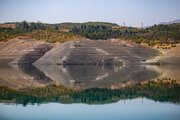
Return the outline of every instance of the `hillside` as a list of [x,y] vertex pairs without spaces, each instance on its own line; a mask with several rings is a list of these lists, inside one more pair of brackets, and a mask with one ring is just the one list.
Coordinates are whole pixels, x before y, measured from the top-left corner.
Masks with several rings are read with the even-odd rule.
[[162,54],[159,56],[158,56],[155,58],[151,60],[146,61],[146,63],[154,63],[158,62],[160,64],[170,64],[179,65],[180,63],[179,64],[180,58],[180,44],[177,44],[176,47],[169,49],[163,49],[159,50],[164,54]]
[[160,54],[161,53],[156,50],[152,49],[148,47],[144,46],[131,42],[113,39],[104,41],[105,40],[96,40],[98,41],[92,40],[77,39],[75,40],[68,41],[59,45],[52,49],[34,63],[35,64],[55,64],[55,65],[60,64],[71,65],[80,64],[107,65],[116,64],[120,65],[125,66],[129,64],[138,63],[139,63],[144,60],[149,59]]
[[52,28],[61,29],[72,29],[76,27],[77,28],[81,27],[82,25],[86,25],[89,26],[87,25],[101,26],[105,26],[111,28],[114,26],[117,26],[119,24],[104,22],[90,22],[80,23],[76,23],[64,22],[66,23],[52,24],[45,24],[45,26],[54,29]]
[[177,19],[172,21],[166,22],[162,22],[158,24],[161,24],[165,25],[169,24],[180,23],[180,19]]
[[58,42],[61,43],[66,41],[75,39],[80,38],[85,38],[79,35],[76,35],[72,33],[59,31],[45,30],[36,30],[32,32],[29,32],[22,35],[25,36],[38,40],[40,40],[52,43]]
[[12,64],[31,64],[35,61],[41,57],[48,51],[53,48],[54,45],[53,44],[41,41],[37,41],[32,39],[26,38],[22,38],[24,39],[13,39],[6,42],[0,44],[0,63],[1,65]]
[[143,29],[136,28],[130,27],[125,27],[109,28],[105,26],[82,25],[80,28],[76,28],[72,29],[72,31],[73,33],[81,35],[90,39],[96,39],[94,40],[103,39],[118,38],[126,40],[131,40],[135,42],[139,42],[146,43],[150,46],[155,46],[153,45],[165,43],[172,44],[179,43],[180,41],[180,24],[171,24],[169,25],[156,25],[149,28]]
[[16,27],[14,28],[5,28],[0,26],[0,41],[5,41],[21,36],[27,36],[37,40],[42,40],[50,42],[63,42],[67,40],[77,38],[81,38],[81,36],[73,34],[74,33],[66,32],[61,30],[55,29],[57,28],[52,25],[48,24],[49,25],[42,23],[29,23],[25,21],[21,23],[14,23]]
[[[130,40],[134,42],[143,43],[145,43],[150,46],[153,46],[157,44],[176,44],[180,42],[180,24],[178,23],[174,24],[162,25],[155,25],[151,27],[144,29],[132,27],[126,27],[118,26],[118,25],[114,23],[101,22],[97,22],[75,23],[62,23],[58,24],[36,23],[32,23],[24,21],[23,22],[13,23],[2,24],[0,26],[0,41],[6,41],[19,36],[28,36],[38,40],[40,39],[43,40],[50,42],[63,42],[71,39],[78,38],[86,38],[96,40],[102,39],[106,40],[107,39],[116,38],[126,40]],[[12,25],[14,24],[15,28],[10,26],[11,25]],[[7,27],[2,27],[5,25]],[[8,29],[8,24],[9,24],[9,28]]]

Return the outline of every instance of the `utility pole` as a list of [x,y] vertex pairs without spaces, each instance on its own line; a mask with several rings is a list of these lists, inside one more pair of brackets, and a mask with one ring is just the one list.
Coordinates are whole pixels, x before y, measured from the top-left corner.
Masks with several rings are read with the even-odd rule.
[[123,24],[125,27],[125,22]]
[[141,26],[143,29],[143,22],[141,22]]

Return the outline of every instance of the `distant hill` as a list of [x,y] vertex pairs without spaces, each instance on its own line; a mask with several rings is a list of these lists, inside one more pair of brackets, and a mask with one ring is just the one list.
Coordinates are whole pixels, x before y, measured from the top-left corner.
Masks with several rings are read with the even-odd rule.
[[91,25],[96,26],[105,26],[109,28],[112,28],[113,26],[117,26],[119,25],[115,23],[103,22],[92,22],[78,23],[65,22],[65,23],[50,24],[46,24],[44,25],[50,28],[65,29],[73,29],[74,27],[78,28],[84,25],[88,26],[90,25],[93,26]]
[[3,28],[15,28],[16,27],[15,24],[17,23],[3,23],[5,24],[0,24],[0,27]]
[[[113,38],[116,38],[124,40],[131,40],[135,42],[141,43],[142,42],[147,44],[151,46],[158,44],[168,43],[172,44],[180,42],[180,23],[176,23],[180,20],[175,20],[167,23],[175,23],[177,24],[173,24],[163,25],[162,23],[157,25],[152,26],[145,29],[143,29],[132,27],[121,27],[117,25],[119,24],[104,22],[97,22],[75,23],[68,23],[50,24],[37,22],[37,23],[22,21],[24,22],[12,23],[1,24],[0,29],[0,41],[6,41],[19,36],[27,36],[34,39],[47,41],[50,42],[65,42],[65,41],[77,38],[86,38],[94,40],[98,40],[100,39],[105,40]],[[15,28],[10,27],[14,24]]]
[[[180,19],[176,19],[176,20],[165,22],[161,22],[158,24],[156,25],[168,25],[169,24],[180,23]],[[145,29],[153,26],[155,25],[149,25],[151,26],[146,26],[142,27]]]
[[[68,22],[60,23],[50,24],[46,23],[42,23],[38,22],[40,23],[30,22],[26,22],[30,25],[32,24],[35,25],[40,24],[44,26],[45,28],[49,28],[51,29],[57,27],[55,28],[64,29],[71,29],[75,27],[81,27],[81,25],[91,25],[98,26],[96,25],[110,27],[117,26],[119,25],[115,23],[103,22],[92,22],[76,23]],[[27,21],[22,21],[24,22],[8,22],[0,24],[0,27],[3,28],[16,28],[16,26],[18,26]]]
[[161,24],[165,25],[169,24],[180,23],[180,19],[176,19],[178,20],[175,20],[167,22],[162,22],[158,24]]

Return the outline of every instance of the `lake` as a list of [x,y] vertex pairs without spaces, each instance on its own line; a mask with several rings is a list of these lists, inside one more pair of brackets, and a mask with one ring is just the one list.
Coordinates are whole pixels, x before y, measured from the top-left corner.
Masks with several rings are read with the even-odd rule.
[[138,99],[126,100],[121,100],[116,103],[107,104],[103,105],[98,105],[76,104],[69,104],[53,103],[49,103],[37,105],[38,104],[32,105],[26,105],[28,106],[24,107],[21,105],[11,104],[7,104],[1,103],[0,106],[0,115],[2,120],[32,120],[36,119],[41,120],[51,120],[49,119],[58,120],[62,119],[65,120],[90,120],[94,119],[103,120],[110,120],[108,119],[118,120],[122,119],[127,120],[133,120],[131,119],[138,120],[179,120],[180,118],[180,107],[178,104],[166,103],[155,102],[155,101],[143,98],[136,98]]
[[54,119],[52,120],[60,119],[67,120],[72,119],[77,120],[92,119],[107,120],[111,119],[115,120],[124,119],[131,120],[129,119],[148,120],[180,120],[180,88],[179,84],[180,80],[180,67],[176,65],[162,65],[158,66],[154,65],[145,65],[125,66],[127,67],[110,65],[104,66],[78,65],[70,66],[48,65],[45,66],[41,65],[37,66],[27,65],[23,65],[19,66],[15,65],[5,65],[0,67],[0,84],[3,85],[0,89],[0,101],[1,99],[0,108],[0,119],[5,120],[30,120],[34,119],[43,120]]

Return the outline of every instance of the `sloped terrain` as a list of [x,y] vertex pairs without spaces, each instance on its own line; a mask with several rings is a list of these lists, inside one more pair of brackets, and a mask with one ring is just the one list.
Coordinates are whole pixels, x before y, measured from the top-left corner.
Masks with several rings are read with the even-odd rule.
[[168,64],[169,65],[173,65],[180,66],[180,61],[179,63],[180,59],[180,44],[177,44],[176,47],[169,49],[162,49],[160,50],[163,54],[160,55],[151,60],[145,61],[145,63],[150,64],[159,63],[157,64],[166,65]]
[[36,41],[31,39],[13,39],[3,43],[0,43],[0,71],[1,75],[0,76],[0,85],[4,85],[14,89],[27,89],[32,88],[41,87],[55,83],[52,80],[48,78],[36,68],[32,66],[33,65],[31,64],[45,54],[44,53],[51,49],[53,46],[52,44],[40,41]]
[[165,54],[161,55],[159,60],[162,64],[163,63],[169,64],[167,63],[174,64],[180,64],[179,62],[180,60],[180,44],[176,45],[176,47],[169,49],[166,50],[166,49],[163,51],[164,53]]
[[1,65],[10,64],[31,64],[41,57],[48,51],[52,48],[53,48],[53,45],[50,43],[45,42],[41,41],[39,41],[31,39],[13,39],[6,42],[0,44],[0,63]]
[[[153,78],[157,77],[159,74],[154,71],[150,71],[144,68],[135,66],[131,67],[129,66],[140,64],[141,62],[159,54],[157,50],[144,46],[131,42],[114,39],[108,40],[88,40],[80,39],[72,40],[68,41],[56,46],[50,43],[28,39],[13,39],[6,42],[0,44],[0,73],[3,73],[0,76],[0,84],[8,86],[15,89],[24,89],[45,86],[50,84],[59,83],[65,86],[72,88],[91,88],[95,87],[104,88],[109,88],[113,89],[135,84]],[[66,65],[72,65],[67,67]],[[35,66],[34,68],[32,64]]]
[[36,65],[41,64],[70,65],[110,65],[115,64],[124,66],[125,65],[132,64],[136,63],[136,64],[151,58],[160,54],[160,52],[154,49],[131,42],[113,39],[109,40],[88,40],[78,39],[74,40],[68,41],[64,43],[55,47],[46,53],[45,52],[44,56],[39,59],[35,62],[32,64]]

